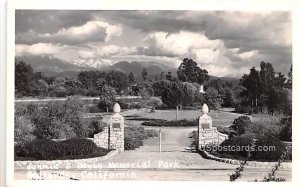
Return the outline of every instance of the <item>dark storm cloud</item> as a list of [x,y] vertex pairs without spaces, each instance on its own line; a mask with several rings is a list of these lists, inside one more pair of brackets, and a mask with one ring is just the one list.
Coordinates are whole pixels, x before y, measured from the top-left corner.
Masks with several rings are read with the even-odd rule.
[[16,43],[19,44],[28,44],[30,45],[38,43],[56,43],[70,45],[77,45],[79,46],[84,44],[88,42],[92,42],[101,41],[101,42],[105,41],[105,40],[107,36],[106,30],[103,28],[97,28],[97,30],[96,31],[79,36],[77,35],[73,35],[67,32],[55,33],[51,35],[44,35],[46,34],[40,35],[36,34],[36,35],[29,33],[20,34],[16,35]]
[[24,33],[28,32],[41,33],[47,33],[51,34],[56,32],[62,28],[66,28],[74,26],[79,26],[88,21],[92,20],[92,15],[93,11],[77,10],[16,10],[15,22],[15,26],[16,34]]

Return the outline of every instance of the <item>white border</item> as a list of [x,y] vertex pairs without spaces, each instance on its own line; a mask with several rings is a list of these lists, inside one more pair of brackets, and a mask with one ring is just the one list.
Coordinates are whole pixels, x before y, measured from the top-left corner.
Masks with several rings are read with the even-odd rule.
[[[141,181],[81,181],[77,182],[73,181],[25,181],[21,180],[17,181],[12,180],[14,176],[13,163],[13,139],[14,135],[13,130],[14,122],[13,118],[14,112],[14,85],[15,31],[15,20],[14,13],[15,9],[66,9],[99,10],[103,9],[114,10],[136,10],[140,9],[149,10],[227,10],[258,11],[283,10],[293,12],[293,68],[294,72],[293,91],[293,183],[272,183],[271,186],[280,186],[285,185],[292,186],[300,186],[300,179],[299,175],[300,171],[299,155],[299,127],[295,126],[299,119],[296,115],[299,110],[299,105],[295,105],[300,102],[300,98],[295,96],[299,94],[300,89],[299,84],[300,79],[296,72],[299,72],[299,42],[300,40],[299,35],[300,31],[299,26],[300,21],[299,10],[299,0],[246,0],[183,0],[179,1],[171,0],[83,0],[19,0],[9,0],[8,4],[7,29],[7,103],[6,107],[7,113],[7,155],[7,173],[6,171],[7,186],[43,186],[64,185],[80,186],[84,185],[121,186],[136,186],[140,185],[147,186],[181,186],[218,185],[226,186],[243,185],[249,186],[253,183],[247,183],[201,182],[187,182]],[[262,183],[254,183],[257,185]]]

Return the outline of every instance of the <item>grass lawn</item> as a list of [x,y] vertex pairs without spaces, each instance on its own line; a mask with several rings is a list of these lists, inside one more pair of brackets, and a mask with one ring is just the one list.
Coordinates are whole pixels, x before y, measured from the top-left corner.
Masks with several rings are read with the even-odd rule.
[[[126,122],[135,126],[139,124],[148,119],[161,119],[170,121],[171,120],[175,120],[176,118],[176,110],[156,110],[156,112],[152,113],[148,111],[140,110],[125,116],[125,119],[129,119],[131,120],[126,120]],[[219,113],[216,111],[211,111],[207,114],[212,117],[213,121],[213,126],[224,126],[231,125],[234,119],[240,116],[241,114],[234,113],[221,111]],[[178,112],[178,120],[182,119],[193,120],[194,120],[199,117],[203,113],[199,110],[182,110]]]

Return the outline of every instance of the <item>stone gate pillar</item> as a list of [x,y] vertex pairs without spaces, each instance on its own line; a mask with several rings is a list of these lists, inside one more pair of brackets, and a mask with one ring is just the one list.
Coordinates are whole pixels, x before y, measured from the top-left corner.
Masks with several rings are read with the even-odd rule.
[[110,150],[111,149],[115,149],[120,151],[121,152],[125,151],[124,150],[124,118],[121,114],[120,116],[121,109],[119,104],[117,103],[114,104],[113,110],[114,114],[110,117],[109,126],[109,142],[108,142]]
[[108,149],[114,149],[119,151],[122,152],[124,151],[124,118],[120,113],[121,109],[119,104],[117,103],[116,102],[113,108],[113,115],[105,116],[102,121],[108,125],[105,127],[103,132],[94,135],[94,142],[98,145],[96,146],[102,147]]
[[198,149],[199,149],[203,146],[207,145],[208,144],[219,144],[229,137],[228,136],[228,135],[218,132],[216,127],[212,127],[212,119],[208,114],[209,110],[207,105],[205,103],[202,107],[202,109],[203,115],[199,117],[198,126]]

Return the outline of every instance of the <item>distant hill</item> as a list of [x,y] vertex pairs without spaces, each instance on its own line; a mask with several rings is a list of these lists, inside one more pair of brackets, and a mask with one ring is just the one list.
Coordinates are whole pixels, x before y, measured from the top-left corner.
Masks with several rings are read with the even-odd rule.
[[[156,75],[160,75],[163,71],[165,75],[170,71],[174,77],[177,77],[177,69],[159,62],[151,61],[132,61],[134,62],[122,61],[118,62],[112,65],[106,63],[100,64],[101,60],[96,60],[93,64],[89,60],[84,66],[82,62],[79,65],[78,61],[70,62],[64,61],[57,58],[46,56],[17,56],[16,58],[19,60],[23,60],[27,63],[31,65],[35,71],[43,72],[46,76],[65,77],[69,77],[76,78],[80,71],[96,70],[103,71],[112,71],[110,70],[120,71],[128,75],[131,71],[136,77],[136,81],[143,80],[141,75],[143,68],[147,68],[146,69],[148,73],[148,78],[154,80]],[[219,79],[233,83],[233,85],[238,85],[239,81],[239,78],[227,77],[222,77],[210,76],[210,80]],[[97,67],[95,64],[97,61]]]
[[210,76],[210,79],[208,80],[214,80],[221,79],[222,81],[226,81],[232,83],[233,86],[238,86],[240,82],[240,78],[230,77],[224,77]]
[[110,66],[103,69],[108,70],[115,70],[123,72],[126,74],[128,74],[131,72],[135,75],[137,80],[141,80],[142,78],[141,74],[144,67],[146,69],[148,73],[148,78],[154,80],[156,75],[161,74],[159,73],[164,72],[166,74],[171,71],[173,76],[177,76],[176,73],[177,69],[162,65],[158,65],[158,63],[153,63],[151,66],[151,62],[145,62],[141,61],[141,62],[134,61],[130,63],[131,62],[123,61],[122,61]]
[[31,65],[35,72],[43,72],[46,76],[67,77],[77,77],[77,75],[80,71],[93,69],[94,68],[79,67],[81,66],[74,65],[65,61],[55,58],[47,56],[17,56],[16,59],[20,61],[22,60]]

